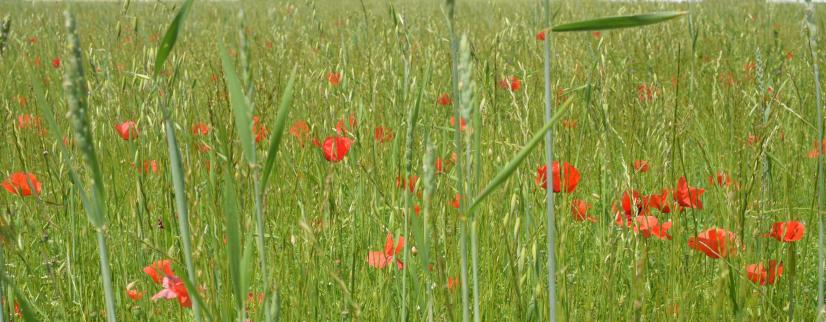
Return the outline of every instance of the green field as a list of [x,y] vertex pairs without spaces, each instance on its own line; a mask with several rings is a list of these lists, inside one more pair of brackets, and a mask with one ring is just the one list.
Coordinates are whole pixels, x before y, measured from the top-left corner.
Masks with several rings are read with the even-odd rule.
[[[270,321],[469,321],[551,320],[550,294],[554,294],[556,321],[817,321],[818,316],[819,253],[824,248],[819,233],[818,162],[823,163],[814,63],[822,63],[825,7],[819,5],[813,15],[818,34],[805,23],[805,5],[732,0],[682,4],[550,1],[551,24],[546,22],[544,1],[395,0],[194,2],[165,61],[161,57],[182,2],[43,3],[13,0],[0,2],[0,17],[8,19],[8,33],[0,32],[0,199],[0,320]],[[538,168],[545,163],[545,42],[551,50],[549,92],[553,110],[553,159],[562,164],[562,186],[553,198],[554,285],[549,287],[549,214]],[[546,28],[573,21],[659,11],[686,11],[676,19],[637,28],[553,33]],[[535,136],[538,143],[522,162],[506,166]],[[77,38],[67,26],[64,10],[73,15]]]

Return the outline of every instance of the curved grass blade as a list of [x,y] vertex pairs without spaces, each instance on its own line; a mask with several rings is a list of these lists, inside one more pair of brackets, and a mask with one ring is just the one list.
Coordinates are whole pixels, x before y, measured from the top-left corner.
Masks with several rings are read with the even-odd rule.
[[163,67],[177,40],[183,21],[191,7],[193,0],[187,0],[183,5],[176,15],[166,32],[156,55],[154,70],[154,77],[157,77]]
[[247,103],[240,80],[225,47],[223,43],[219,43],[219,47],[224,74],[236,123],[244,154],[249,164],[255,164],[255,151],[251,126],[252,120],[251,111]]
[[291,105],[295,76],[297,71],[297,67],[294,67],[291,73],[287,86],[281,99],[280,105],[277,114],[274,130],[271,137],[267,157],[264,166],[261,183],[262,187],[266,187],[270,175],[274,164],[275,158],[283,136],[283,130],[289,115],[289,108]]
[[562,106],[549,122],[538,131],[534,135],[524,148],[521,150],[508,162],[490,182],[476,198],[470,206],[468,211],[471,212],[490,194],[507,180],[530,153],[534,149],[539,145],[543,138],[545,133],[554,125],[559,118],[561,118],[568,106]]
[[551,32],[564,32],[587,31],[614,29],[636,27],[659,23],[683,16],[688,12],[681,11],[664,11],[645,14],[622,16],[607,17],[570,23],[562,24],[551,28]]
[[232,176],[230,166],[226,165],[224,177],[223,199],[224,197],[223,208],[228,242],[227,243],[227,249],[229,269],[235,295],[235,303],[237,311],[243,310],[243,292],[241,278],[241,245],[240,220],[238,216],[237,198],[234,179]]

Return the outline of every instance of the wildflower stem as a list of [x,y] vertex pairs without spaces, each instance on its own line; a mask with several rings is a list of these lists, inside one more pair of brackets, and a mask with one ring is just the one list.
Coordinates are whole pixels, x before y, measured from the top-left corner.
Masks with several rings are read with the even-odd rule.
[[[554,244],[554,200],[553,189],[549,187],[546,191],[547,239],[548,265],[548,281],[549,321],[555,321],[556,312],[555,305],[555,267]],[[545,108],[544,123],[548,124],[552,116],[551,71],[551,52],[552,32],[548,32],[544,44],[544,82]],[[545,136],[546,154],[546,165],[549,173],[551,172],[553,159],[553,128],[550,128]],[[546,26],[551,26],[550,5],[550,0],[544,0],[545,22]]]

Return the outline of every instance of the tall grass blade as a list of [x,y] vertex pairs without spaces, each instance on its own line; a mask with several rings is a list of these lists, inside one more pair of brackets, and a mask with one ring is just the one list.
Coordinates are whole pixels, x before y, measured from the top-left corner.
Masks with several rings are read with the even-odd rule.
[[231,60],[223,43],[219,43],[219,47],[224,74],[236,123],[237,130],[239,135],[243,150],[244,155],[250,165],[255,164],[255,150],[251,127],[252,119],[251,111],[247,103],[246,97],[243,91],[241,83]]
[[274,130],[271,136],[267,157],[264,164],[261,180],[261,185],[265,188],[271,173],[275,159],[281,142],[288,118],[291,104],[296,73],[297,71],[297,65],[292,71],[286,88],[281,98],[280,105],[277,114]]
[[809,35],[808,44],[811,56],[815,90],[815,105],[817,112],[817,123],[818,139],[815,146],[818,148],[817,178],[817,199],[816,214],[818,221],[818,263],[817,268],[818,274],[817,303],[816,314],[818,321],[823,321],[826,310],[824,306],[824,266],[826,266],[826,254],[824,254],[824,224],[823,219],[824,203],[826,203],[826,197],[824,191],[824,158],[822,148],[822,144],[824,137],[824,130],[822,98],[820,82],[817,49],[817,25],[814,17],[815,11],[815,7],[811,0],[806,0],[805,19],[805,25]]
[[558,110],[548,123],[535,133],[531,139],[505,166],[501,168],[497,174],[474,200],[471,204],[469,209],[473,210],[480,205],[480,203],[508,179],[518,167],[539,144],[542,140],[546,132],[550,130],[553,125],[561,118],[567,108],[567,105]]
[[223,198],[223,207],[225,226],[227,237],[227,248],[229,272],[233,286],[234,296],[236,308],[239,312],[243,310],[243,301],[246,297],[242,288],[241,273],[241,237],[240,227],[241,227],[238,210],[234,179],[232,175],[232,170],[228,165],[224,171]]
[[[546,218],[548,266],[549,320],[556,321],[556,280],[555,236],[554,229],[555,219],[554,212],[555,210],[553,189],[546,189]],[[551,68],[552,58],[551,53],[552,47],[552,33],[549,33],[543,45],[544,52],[543,59],[544,93],[544,122],[552,124],[551,120],[553,109],[553,99],[551,89],[552,80],[551,77]],[[545,158],[545,163],[548,172],[551,169],[553,160],[553,129],[551,126],[545,135],[545,145],[546,149]],[[544,21],[546,25],[551,25],[550,0],[544,0]]]
[[172,22],[167,29],[156,55],[154,67],[154,77],[157,78],[174,46],[176,42],[184,20],[192,5],[193,0],[186,0],[186,1],[177,13]]
[[681,11],[664,11],[652,13],[635,15],[607,17],[595,19],[562,24],[552,27],[550,31],[557,32],[593,31],[602,30],[636,27],[659,23],[680,17],[688,13]]
[[[95,226],[98,244],[98,252],[101,269],[101,277],[104,287],[107,322],[115,322],[115,312],[114,296],[105,238],[105,216],[106,212],[105,195],[102,176],[91,133],[88,115],[88,91],[83,71],[83,61],[79,38],[76,32],[76,25],[73,15],[66,10],[64,14],[67,33],[68,47],[70,54],[68,67],[64,77],[64,91],[69,107],[68,115],[74,131],[76,141],[86,161],[87,166],[92,171],[93,189],[91,207],[86,207],[87,215],[91,223]],[[85,205],[89,201],[81,195]]]

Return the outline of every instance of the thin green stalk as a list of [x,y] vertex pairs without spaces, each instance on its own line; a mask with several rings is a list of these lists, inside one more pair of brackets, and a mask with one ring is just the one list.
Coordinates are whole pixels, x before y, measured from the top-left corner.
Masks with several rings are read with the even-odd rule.
[[[188,211],[183,169],[180,153],[175,135],[175,130],[168,109],[161,100],[162,109],[164,112],[164,124],[170,160],[173,183],[175,203],[175,208],[178,215],[178,222],[180,237],[182,241],[184,255],[184,259],[189,281],[196,286],[196,273],[193,262],[192,257],[191,235],[189,230]],[[196,322],[201,320],[199,303],[195,301],[192,306]],[[198,292],[194,288],[191,292]]]
[[822,144],[824,136],[824,128],[821,102],[822,102],[821,90],[819,78],[819,69],[817,61],[817,49],[816,37],[817,33],[816,24],[814,17],[815,8],[811,0],[806,0],[807,5],[805,10],[806,22],[809,38],[808,43],[811,55],[813,72],[814,76],[816,100],[818,139],[815,145],[819,153],[817,169],[817,202],[816,213],[818,220],[818,288],[817,307],[816,312],[818,321],[823,321],[824,317],[824,264],[826,260],[824,257],[824,225],[822,213],[826,199],[824,195],[824,171],[823,167],[824,159],[822,148]]
[[[64,13],[68,44],[70,55],[67,71],[64,75],[64,90],[69,107],[69,117],[74,130],[75,137],[86,162],[92,173],[92,201],[89,200],[79,180],[70,172],[74,182],[78,187],[79,194],[82,200],[90,223],[94,226],[97,233],[99,254],[104,290],[107,317],[107,321],[115,322],[114,294],[112,286],[104,233],[106,218],[105,190],[97,156],[95,151],[88,118],[88,90],[83,70],[83,59],[79,39],[76,30],[76,25],[73,15],[66,10]],[[46,102],[40,101],[41,107]]]
[[[455,140],[455,144],[454,148],[457,153],[456,163],[455,167],[457,172],[457,191],[461,197],[459,200],[460,208],[460,212],[464,210],[466,196],[462,194],[463,190],[463,175],[461,151],[461,115],[458,106],[461,106],[462,102],[459,92],[458,69],[458,58],[459,42],[455,32],[455,4],[456,0],[446,0],[447,14],[446,18],[448,27],[448,34],[450,41],[451,67],[451,89],[456,107],[454,131]],[[463,321],[470,322],[469,297],[467,283],[467,251],[466,228],[466,222],[463,221],[460,226],[461,273],[460,286],[461,284]]]
[[[549,321],[555,321],[556,313],[555,303],[556,299],[555,290],[555,263],[554,240],[554,196],[553,189],[546,189],[547,243],[548,265]],[[544,123],[549,124],[552,117],[552,105],[553,101],[551,91],[551,44],[553,37],[553,33],[548,31],[544,45],[544,83],[545,105]],[[545,161],[547,167],[548,181],[550,181],[550,176],[553,160],[553,128],[549,128],[545,136],[546,155]],[[551,26],[550,0],[544,0],[545,22],[546,26]]]
[[[97,237],[99,257],[100,258],[102,278],[104,285],[104,289],[111,292],[113,289],[111,278],[111,273],[109,265],[105,235],[103,230],[99,229],[96,233]],[[108,321],[115,321],[115,310],[114,298],[111,293],[106,295],[105,300],[107,309],[106,313]]]

